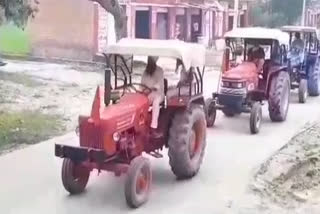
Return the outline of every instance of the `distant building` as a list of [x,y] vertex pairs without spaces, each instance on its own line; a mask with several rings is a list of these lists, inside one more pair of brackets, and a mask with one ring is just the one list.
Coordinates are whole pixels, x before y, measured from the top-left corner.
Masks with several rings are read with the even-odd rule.
[[307,8],[306,15],[305,24],[308,26],[316,27],[320,28],[320,2],[316,1],[313,1],[309,7]]
[[[206,45],[210,45],[215,40],[221,38],[226,31],[232,29],[234,9],[229,9],[228,4],[222,4],[218,1],[214,0],[128,0],[122,2],[128,18],[128,36],[132,38],[166,39],[178,39],[190,42],[198,42],[199,37]],[[240,15],[240,26],[248,26],[249,22],[248,11],[248,2],[251,0],[245,0],[241,2]],[[113,18],[99,7],[98,11],[99,25],[103,27],[106,26],[106,16],[110,19]],[[99,41],[98,52],[101,52],[107,43],[111,43],[116,40],[109,34],[108,41]],[[99,28],[98,38],[104,38],[107,34],[105,30]]]
[[[101,54],[106,46],[115,42],[114,18],[97,4],[89,0],[65,0],[61,1],[51,0],[41,0],[39,7],[39,13],[37,13],[35,19],[29,21],[26,31],[30,37],[31,49],[29,55],[36,57],[47,58],[57,58],[90,61],[95,60],[97,55]],[[207,45],[211,45],[216,40],[220,38],[231,28],[233,20],[233,9],[217,0],[119,0],[124,7],[128,20],[127,26],[129,37],[134,38],[167,39],[178,39],[190,42],[197,42],[200,40]],[[240,26],[246,26],[249,24],[248,11],[248,0],[242,0],[240,11]]]

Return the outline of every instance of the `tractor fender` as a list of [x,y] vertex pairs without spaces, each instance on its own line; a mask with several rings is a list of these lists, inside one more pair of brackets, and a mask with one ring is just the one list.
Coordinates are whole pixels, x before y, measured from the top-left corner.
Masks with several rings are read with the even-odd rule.
[[271,83],[272,78],[280,72],[283,71],[287,71],[287,66],[274,66],[270,67],[270,68],[268,72],[267,81],[267,85],[265,93],[266,94],[266,98],[270,97],[269,96],[270,85]]
[[188,104],[188,108],[193,104],[197,104],[203,106],[204,108],[205,104],[205,101],[203,96],[199,96],[201,97],[195,97],[194,99],[190,99],[189,103]]

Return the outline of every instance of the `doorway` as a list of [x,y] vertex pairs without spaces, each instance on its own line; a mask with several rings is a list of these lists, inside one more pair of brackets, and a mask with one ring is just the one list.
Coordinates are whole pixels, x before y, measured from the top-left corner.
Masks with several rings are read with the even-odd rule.
[[157,38],[163,40],[169,39],[168,38],[168,13],[158,13],[157,16]]
[[201,26],[202,26],[201,17],[200,15],[192,15],[191,18],[191,42],[198,42],[198,36],[200,36],[202,31]]
[[135,38],[149,39],[150,37],[150,11],[146,11],[145,10],[141,11],[136,11],[135,29]]

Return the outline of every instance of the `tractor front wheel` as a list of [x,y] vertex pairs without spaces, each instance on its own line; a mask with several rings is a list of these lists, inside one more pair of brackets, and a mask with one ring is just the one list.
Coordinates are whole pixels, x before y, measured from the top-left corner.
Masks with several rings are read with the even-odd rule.
[[71,194],[79,194],[83,192],[88,182],[88,181],[90,174],[90,170],[86,167],[79,163],[75,163],[75,162],[69,159],[65,158],[63,161],[62,168],[62,180],[64,188]]
[[268,101],[269,107],[269,115],[271,120],[277,122],[283,121],[286,120],[287,115],[289,107],[290,95],[290,78],[287,72],[285,71],[280,71],[279,73],[272,77],[269,93],[269,97]]
[[133,208],[137,208],[144,204],[148,200],[150,193],[152,178],[151,165],[149,160],[141,156],[138,156],[132,160],[127,174],[127,177],[125,185],[125,194],[126,200],[128,205]]
[[216,119],[217,109],[216,111],[215,105],[213,99],[209,98],[205,101],[206,115],[207,127],[213,127]]
[[252,107],[250,117],[250,130],[252,134],[257,134],[259,132],[261,124],[262,118],[262,108],[260,103],[256,102],[255,102]]
[[301,79],[299,85],[299,89],[298,93],[299,97],[299,103],[306,103],[307,98],[308,94],[308,89],[307,80],[305,79]]
[[172,123],[170,130],[168,143],[169,149],[168,153],[169,157],[169,162],[172,170],[178,179],[185,179],[190,178],[197,174],[200,168],[204,155],[206,144],[206,117],[204,112],[202,106],[198,105],[191,105],[190,108],[177,112],[174,117]]

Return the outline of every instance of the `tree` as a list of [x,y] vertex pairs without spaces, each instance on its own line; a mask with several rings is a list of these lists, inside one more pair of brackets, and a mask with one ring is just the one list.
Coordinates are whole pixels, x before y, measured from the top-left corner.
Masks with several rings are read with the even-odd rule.
[[99,3],[101,6],[103,8],[113,16],[115,21],[115,25],[116,39],[119,40],[127,36],[127,17],[123,9],[120,4],[119,0],[89,0],[91,1]]
[[[252,8],[253,23],[257,26],[278,27],[284,25],[291,25],[296,23],[301,18],[303,2],[302,0],[256,0]],[[312,0],[307,0],[307,4],[311,4]]]
[[4,12],[4,17],[6,21],[12,22],[19,27],[24,28],[26,25],[30,17],[34,18],[35,14],[38,10],[37,4],[38,5],[39,4],[38,0],[0,0],[0,7]]

